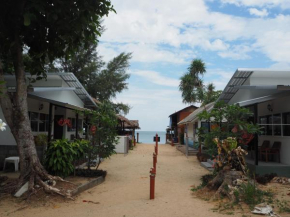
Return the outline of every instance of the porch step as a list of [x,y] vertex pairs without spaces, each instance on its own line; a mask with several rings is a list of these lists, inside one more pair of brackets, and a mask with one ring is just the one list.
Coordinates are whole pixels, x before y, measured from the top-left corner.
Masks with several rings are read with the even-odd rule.
[[214,165],[208,162],[201,162],[201,166],[209,170],[209,171],[213,171],[214,169],[212,166]]

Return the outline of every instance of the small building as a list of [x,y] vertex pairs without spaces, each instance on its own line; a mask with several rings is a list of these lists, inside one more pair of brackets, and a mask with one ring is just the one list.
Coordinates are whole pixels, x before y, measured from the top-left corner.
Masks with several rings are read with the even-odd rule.
[[[254,171],[261,174],[274,172],[284,176],[290,177],[290,145],[290,70],[257,69],[247,68],[241,68],[236,70],[232,77],[226,86],[218,100],[223,101],[229,104],[238,104],[251,110],[255,114],[251,121],[258,124],[262,127],[263,131],[260,135],[257,135],[253,141],[253,150],[254,152],[252,160],[248,158],[248,166]],[[279,152],[273,156],[269,156],[273,162],[265,162],[265,159],[261,158],[259,150],[264,141],[268,141],[271,144],[270,149],[274,142],[279,142],[281,145]]]
[[199,119],[198,116],[201,112],[206,111],[204,110],[209,111],[214,107],[215,103],[215,101],[204,106],[202,106],[194,111],[189,115],[185,118],[179,122],[178,121],[178,126],[184,126],[185,130],[184,132],[184,136],[187,140],[187,145],[192,148],[193,148],[198,141],[197,129],[201,127],[210,131],[210,123]]
[[[79,111],[83,111],[89,109],[93,109],[98,108],[96,104],[73,73],[47,73],[47,79],[39,80],[31,84],[28,93],[28,109],[32,133],[36,137],[41,134],[47,136],[48,140],[66,138],[70,140],[84,137],[85,125],[84,126],[85,118]],[[0,168],[4,160],[4,158],[13,155],[18,156],[16,142],[8,126],[6,131],[1,132],[0,149]],[[6,86],[8,91],[13,92],[16,86],[15,76],[11,75],[5,75]],[[0,118],[5,122],[4,115],[0,106]],[[41,153],[41,147],[37,147],[38,153]]]
[[184,119],[185,118],[198,108],[197,106],[191,105],[174,113],[169,116],[170,120],[168,128],[166,130],[166,141],[173,139],[174,139],[174,142],[178,142],[184,144],[184,142],[183,141],[179,141],[179,137],[180,138],[184,139],[184,129],[185,131],[184,125],[178,125],[177,123]]

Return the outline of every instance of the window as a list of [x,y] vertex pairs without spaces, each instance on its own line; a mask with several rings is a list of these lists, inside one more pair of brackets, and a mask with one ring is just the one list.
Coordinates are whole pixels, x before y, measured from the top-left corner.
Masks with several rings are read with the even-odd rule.
[[39,132],[44,132],[48,131],[49,115],[41,113],[39,115]]
[[31,128],[32,132],[38,132],[38,122],[39,114],[35,112],[30,112],[30,120]]
[[210,132],[210,122],[201,122],[201,128],[202,128],[204,133],[206,133]]
[[[72,132],[76,130],[76,119],[74,118],[67,118],[70,120],[72,127],[69,127],[68,125],[67,130],[68,132]],[[83,130],[82,123],[82,119],[78,119],[78,131],[82,131]]]
[[282,134],[281,125],[282,123],[281,114],[275,114],[272,116],[273,130],[273,135],[276,136],[281,136]]
[[290,136],[290,112],[286,113],[282,113],[259,117],[259,121],[260,125],[262,128],[262,135],[279,136]]
[[48,130],[49,115],[41,113],[33,112],[29,112],[29,116],[31,128],[32,132],[47,132]]
[[70,120],[71,126],[70,128],[68,125],[67,130],[68,132],[72,132],[76,130],[76,119],[74,118],[67,118]]
[[267,115],[269,116],[261,116],[259,119],[260,126],[262,127],[262,131],[261,135],[272,135],[272,125],[273,124],[269,125],[271,121],[272,124],[272,119],[271,115]]
[[288,113],[283,113],[282,115],[283,119],[282,117],[283,121],[282,119],[283,123],[283,136],[290,136],[290,112],[286,112]]

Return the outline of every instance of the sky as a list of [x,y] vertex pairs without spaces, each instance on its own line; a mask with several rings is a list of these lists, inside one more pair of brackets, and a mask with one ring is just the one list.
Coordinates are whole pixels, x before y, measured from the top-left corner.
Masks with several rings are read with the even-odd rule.
[[98,51],[105,61],[109,61],[122,52],[132,52],[132,57],[128,71],[131,75],[128,81],[128,89],[117,95],[115,102],[128,103],[131,107],[130,113],[126,117],[133,120],[139,120],[141,130],[152,131],[164,131],[169,124],[169,115],[190,105],[182,103],[181,93],[178,88],[181,76],[186,73],[191,61],[195,58],[201,59],[205,62],[207,71],[203,78],[206,83],[212,82],[219,91],[223,89],[237,68],[259,68],[290,69],[290,0],[153,0],[111,0],[117,13],[110,13],[108,17],[104,18],[104,24],[106,31],[101,35]]

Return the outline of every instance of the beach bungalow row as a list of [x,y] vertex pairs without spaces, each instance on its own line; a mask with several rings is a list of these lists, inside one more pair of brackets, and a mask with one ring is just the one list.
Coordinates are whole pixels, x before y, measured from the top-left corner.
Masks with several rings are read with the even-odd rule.
[[[47,73],[47,80],[39,80],[32,84],[28,91],[28,107],[31,129],[35,138],[41,135],[47,138],[48,142],[52,140],[65,138],[71,140],[78,138],[85,138],[86,131],[87,129],[85,124],[86,118],[82,113],[82,111],[89,110],[93,110],[97,108],[99,101],[91,97],[73,73]],[[1,132],[0,147],[0,168],[3,168],[4,159],[11,156],[18,156],[16,142],[8,126],[6,130]],[[122,125],[125,117],[118,115],[119,124],[116,126],[118,130],[129,128],[134,130],[139,128],[139,123],[135,121],[128,121],[128,125]],[[4,75],[8,92],[16,91],[16,85],[15,76],[11,75]],[[43,145],[36,142],[38,155],[42,160],[43,150]],[[0,105],[0,117],[5,123],[5,119]]]

